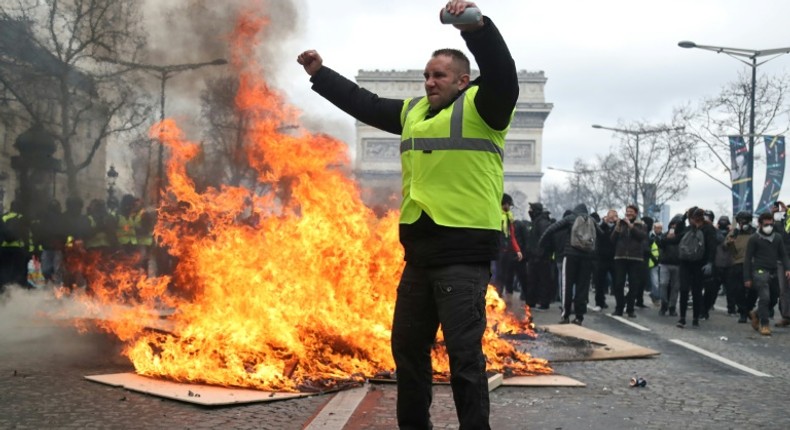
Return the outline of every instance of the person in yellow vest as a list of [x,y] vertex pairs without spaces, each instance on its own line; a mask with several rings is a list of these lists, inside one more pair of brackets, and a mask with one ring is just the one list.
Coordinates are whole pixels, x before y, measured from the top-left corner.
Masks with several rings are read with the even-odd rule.
[[660,305],[660,276],[658,260],[659,262],[659,248],[656,240],[663,234],[663,224],[660,222],[654,222],[652,230],[648,237],[648,241],[650,248],[650,254],[648,257],[648,268],[650,280],[650,296],[654,305]]
[[117,243],[123,253],[129,256],[136,256],[139,251],[137,234],[137,230],[139,225],[139,212],[135,212],[135,196],[128,194],[122,197],[116,217],[117,221],[116,238]]
[[156,260],[154,253],[154,229],[156,222],[156,212],[151,209],[147,209],[143,207],[142,200],[138,198],[135,202],[135,207],[134,211],[137,212],[137,216],[138,222],[136,226],[137,242],[140,249],[141,259],[141,265],[149,276],[156,276],[157,269]]
[[520,247],[516,239],[515,228],[515,220],[512,212],[513,200],[509,194],[504,193],[501,202],[502,211],[501,218],[501,230],[499,254],[495,265],[494,276],[494,281],[500,296],[507,304],[511,304],[515,283],[516,265],[520,263],[523,259],[523,255]]
[[[398,288],[391,339],[397,374],[397,421],[400,428],[428,428],[432,426],[429,412],[432,396],[432,377],[430,353],[438,328],[441,324],[451,363],[451,382],[457,414],[461,429],[488,429],[490,412],[485,360],[481,345],[486,323],[485,294],[490,278],[490,263],[497,255],[501,216],[500,200],[503,193],[503,163],[505,138],[512,119],[519,90],[515,64],[502,36],[490,18],[484,16],[472,24],[455,24],[480,69],[481,78],[472,82],[469,59],[458,49],[435,50],[424,70],[425,96],[403,99],[382,98],[360,87],[323,64],[321,56],[314,50],[303,51],[296,59],[310,77],[313,90],[358,120],[381,130],[400,135],[399,147],[402,171],[402,200],[400,214],[400,239],[404,248],[406,264]],[[453,0],[444,7],[448,13],[458,16],[475,3]]]
[[4,291],[6,284],[16,284],[22,287],[28,288],[27,276],[29,253],[27,248],[30,236],[30,230],[27,218],[21,214],[20,204],[16,200],[11,203],[9,212],[2,215],[2,223],[0,227],[0,294]]

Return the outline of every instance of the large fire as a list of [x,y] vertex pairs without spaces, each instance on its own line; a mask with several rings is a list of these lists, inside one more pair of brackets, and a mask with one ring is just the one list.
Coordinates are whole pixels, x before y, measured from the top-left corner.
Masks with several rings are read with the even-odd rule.
[[[198,192],[185,167],[199,152],[199,145],[188,141],[171,119],[152,128],[152,136],[162,141],[171,152],[167,168],[168,189],[161,207],[155,232],[159,241],[178,261],[172,276],[148,278],[143,270],[130,264],[108,270],[93,266],[85,274],[90,283],[85,300],[111,310],[112,315],[97,322],[127,343],[124,351],[139,374],[175,380],[283,391],[311,390],[366,379],[395,369],[389,345],[397,282],[403,265],[395,212],[379,217],[361,201],[358,185],[345,173],[349,165],[345,143],[301,130],[283,132],[283,125],[297,123],[297,113],[263,80],[264,69],[252,61],[266,21],[249,12],[240,19],[232,38],[232,64],[241,84],[236,99],[237,108],[253,119],[246,138],[250,142],[248,156],[264,192],[229,186]],[[528,321],[515,320],[491,287],[487,296],[489,325],[484,341],[489,371],[518,375],[552,373],[547,362],[519,352],[500,334],[534,335]],[[440,337],[434,352],[434,368],[439,379],[450,372]],[[255,224],[240,221],[253,210],[261,220]],[[162,307],[175,310],[165,320],[157,317]]]

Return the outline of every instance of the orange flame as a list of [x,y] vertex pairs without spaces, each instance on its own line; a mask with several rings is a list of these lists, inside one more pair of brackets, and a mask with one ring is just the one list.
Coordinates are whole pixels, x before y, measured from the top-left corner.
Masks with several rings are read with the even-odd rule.
[[[397,212],[378,218],[361,200],[358,185],[343,172],[349,167],[345,144],[335,139],[302,131],[283,133],[280,127],[296,122],[297,112],[284,104],[282,97],[262,80],[263,70],[251,60],[266,21],[244,13],[232,37],[232,63],[239,74],[240,88],[236,98],[237,108],[250,117],[253,124],[248,133],[250,163],[268,192],[256,194],[245,188],[227,186],[198,193],[185,166],[200,153],[197,144],[187,141],[173,121],[167,120],[151,128],[151,134],[165,144],[171,153],[167,168],[169,188],[163,199],[155,232],[160,244],[179,260],[172,277],[146,278],[144,271],[130,264],[108,270],[95,263],[88,270],[93,301],[111,306],[112,317],[99,323],[129,343],[124,351],[139,374],[184,381],[284,391],[306,390],[319,385],[325,389],[345,381],[358,381],[395,368],[389,345],[397,282],[403,267],[403,253],[397,237]],[[519,352],[499,335],[517,333],[534,335],[529,321],[518,321],[505,312],[505,306],[491,287],[487,295],[489,326],[484,339],[490,370],[515,374],[552,373],[548,363]],[[434,366],[438,375],[449,373],[449,364],[439,339],[434,354]],[[239,221],[251,208],[260,215],[260,223],[254,226]],[[156,310],[163,305],[176,310],[164,321],[156,318]]]

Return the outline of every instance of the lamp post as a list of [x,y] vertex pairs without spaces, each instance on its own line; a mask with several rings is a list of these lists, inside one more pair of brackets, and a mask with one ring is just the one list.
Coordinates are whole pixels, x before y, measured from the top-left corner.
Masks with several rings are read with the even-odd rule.
[[662,127],[646,129],[641,128],[636,130],[618,128],[602,126],[597,124],[593,124],[592,128],[608,130],[618,133],[635,136],[635,152],[634,165],[635,175],[634,177],[635,181],[633,194],[634,204],[638,209],[638,199],[640,178],[639,165],[639,144],[640,136],[643,135],[684,130],[685,126],[675,127]]
[[568,173],[575,174],[576,190],[576,198],[578,204],[580,200],[580,174],[593,172],[591,171],[581,171],[573,170],[558,168],[550,166],[546,166],[548,170],[553,170]]
[[[124,61],[100,56],[100,60],[128,67],[128,70],[144,70],[150,72],[155,75],[160,79],[160,122],[164,120],[165,116],[165,97],[166,83],[168,79],[181,72],[197,69],[208,66],[218,66],[228,64],[227,60],[221,58],[206,62],[196,63],[190,63],[167,65],[157,65]],[[158,152],[157,171],[157,188],[156,202],[158,205],[164,182],[163,166],[164,150],[164,145],[160,143]]]
[[[790,47],[761,50],[702,45],[699,45],[691,41],[680,41],[678,44],[679,47],[688,49],[695,48],[726,54],[751,68],[750,120],[749,121],[749,141],[748,145],[749,153],[752,154],[751,164],[753,167],[753,161],[755,130],[755,114],[756,92],[756,72],[758,67],[784,54],[790,53]],[[757,60],[760,57],[772,57],[758,63]],[[752,61],[745,61],[741,58],[746,58]]]

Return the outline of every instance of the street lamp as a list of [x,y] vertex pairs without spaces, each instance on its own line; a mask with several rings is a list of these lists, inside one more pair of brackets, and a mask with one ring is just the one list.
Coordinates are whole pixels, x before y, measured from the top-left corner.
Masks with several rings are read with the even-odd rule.
[[638,209],[639,179],[639,140],[641,135],[653,134],[666,132],[679,131],[684,130],[685,126],[675,127],[662,127],[645,129],[641,128],[636,130],[625,129],[601,126],[593,123],[592,128],[608,130],[618,133],[635,136],[635,156],[634,160],[635,174],[635,180],[633,196],[634,200],[634,204]]
[[[99,60],[116,64],[128,67],[128,70],[143,70],[151,72],[160,79],[160,122],[164,120],[165,116],[165,95],[166,83],[168,79],[181,72],[192,70],[208,66],[218,66],[228,64],[227,60],[219,58],[208,62],[167,65],[156,65],[140,63],[136,63],[114,59],[106,57],[100,57]],[[158,153],[157,176],[157,190],[156,201],[158,205],[164,183],[163,165],[164,151],[164,145],[160,143]]]
[[[790,53],[790,47],[761,50],[746,49],[714,46],[700,45],[690,41],[680,41],[678,44],[679,47],[688,49],[695,48],[726,54],[743,63],[752,69],[751,81],[750,110],[749,141],[748,146],[749,152],[752,156],[751,161],[751,168],[753,165],[753,158],[755,131],[756,73],[757,67],[770,61],[784,54]],[[756,58],[770,56],[773,56],[759,63]],[[749,58],[751,62],[744,61],[742,58]],[[751,202],[751,195],[748,200]],[[748,207],[752,207],[750,202]]]
[[581,203],[581,196],[580,183],[581,179],[580,176],[581,174],[596,173],[603,171],[604,170],[593,170],[589,169],[579,170],[574,170],[559,168],[551,166],[547,166],[547,169],[557,171],[574,174],[576,179],[576,197],[577,203]]

